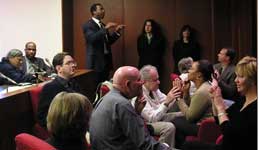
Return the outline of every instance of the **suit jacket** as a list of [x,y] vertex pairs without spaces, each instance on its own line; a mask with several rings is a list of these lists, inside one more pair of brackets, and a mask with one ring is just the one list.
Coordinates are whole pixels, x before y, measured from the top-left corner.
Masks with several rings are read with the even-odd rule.
[[220,74],[219,82],[218,82],[221,89],[223,98],[226,99],[234,100],[237,99],[238,95],[238,94],[235,81],[234,81],[236,77],[235,70],[235,65],[231,64],[225,68],[223,72],[221,72],[222,68],[222,66],[219,62],[218,64],[215,64],[214,67]]
[[162,62],[162,57],[164,53],[165,49],[165,41],[164,39],[160,37],[154,36],[151,38],[151,42],[149,45],[146,35],[140,35],[138,38],[137,43],[137,47],[139,58],[139,62],[138,67],[140,68],[148,64],[155,66],[159,70],[160,67]]
[[113,88],[110,92],[105,95],[99,105],[95,109],[92,114],[90,122],[90,130],[91,150],[102,150],[106,149],[121,150],[148,150],[146,149],[153,150],[168,150],[169,148],[163,144],[160,143],[150,136],[146,129],[145,129],[143,120],[140,115],[137,114],[135,110],[132,106],[128,98],[124,97],[117,89]]
[[[109,33],[106,29],[102,28],[101,29],[95,21],[91,19],[82,26],[83,30],[84,36],[86,40],[87,49],[86,50],[86,63],[87,69],[92,69],[98,72],[101,72],[108,69],[108,70],[112,69],[112,59],[111,46],[120,36],[115,32]],[[108,52],[107,56],[109,57],[105,59],[104,48],[104,44],[106,44],[106,48]]]
[[[39,67],[34,69],[36,70],[33,71],[38,72],[46,71],[48,75],[50,75],[52,71],[52,69],[47,65],[45,63],[43,59],[38,57],[35,57],[35,59],[31,60],[31,63],[35,64],[35,66]],[[26,62],[27,60],[24,56],[23,58],[23,62],[22,69],[24,73],[27,73],[27,64]]]
[[54,97],[59,93],[63,91],[70,92],[77,92],[82,93],[78,84],[72,80],[73,81],[67,81],[64,79],[58,76],[54,79],[54,80],[44,86],[40,95],[40,100],[39,102],[37,116],[39,124],[43,127],[46,128],[46,119],[49,107]]
[[36,81],[36,77],[34,77],[34,76],[30,74],[26,74],[21,70],[16,68],[12,65],[10,63],[6,58],[3,58],[1,63],[0,64],[0,72],[4,74],[6,76],[10,78],[16,82],[18,83],[25,82],[32,82],[32,83]]

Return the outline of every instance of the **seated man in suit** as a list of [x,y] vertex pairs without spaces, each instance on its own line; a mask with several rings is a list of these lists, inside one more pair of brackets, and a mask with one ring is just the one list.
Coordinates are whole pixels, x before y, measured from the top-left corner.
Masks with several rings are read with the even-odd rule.
[[[167,150],[170,148],[164,144],[160,143],[151,137],[145,129],[143,120],[131,104],[130,99],[137,96],[140,97],[142,96],[142,87],[143,81],[141,81],[139,71],[137,68],[129,66],[123,66],[118,69],[114,74],[113,79],[113,87],[110,92],[105,95],[100,103],[95,108],[92,114],[90,121],[90,132],[91,148],[95,150],[111,149],[116,150],[127,150],[131,149],[146,150]],[[135,105],[135,109],[139,107]]]
[[41,72],[46,75],[50,75],[52,72],[51,67],[50,67],[47,65],[45,63],[43,59],[38,57],[35,57],[36,53],[36,44],[33,42],[27,42],[25,46],[25,57],[23,58],[23,62],[22,69],[25,73],[30,74],[35,74],[35,72]]
[[235,72],[235,68],[234,61],[233,63],[236,54],[235,50],[231,48],[222,48],[218,54],[218,59],[219,63],[214,65],[214,68],[217,75],[219,87],[220,87],[222,91],[222,95],[224,99],[235,100],[238,96],[238,94],[235,81],[234,81],[236,77]]
[[44,86],[40,95],[40,99],[38,109],[38,113],[37,115],[39,123],[42,127],[46,128],[46,119],[49,107],[52,100],[58,93],[63,91],[70,92],[74,92],[81,93],[80,87],[79,86],[72,78],[75,73],[76,63],[74,59],[67,53],[63,52],[64,53],[59,53],[53,57],[53,65],[57,74],[57,77],[52,81],[48,83]]
[[16,84],[15,82],[19,83],[24,82],[32,82],[32,83],[36,81],[36,76],[35,76],[31,74],[26,74],[20,69],[23,62],[23,54],[21,50],[15,49],[13,49],[9,51],[6,57],[3,57],[1,62],[0,63],[0,71],[3,75],[10,79],[13,80],[12,84]]

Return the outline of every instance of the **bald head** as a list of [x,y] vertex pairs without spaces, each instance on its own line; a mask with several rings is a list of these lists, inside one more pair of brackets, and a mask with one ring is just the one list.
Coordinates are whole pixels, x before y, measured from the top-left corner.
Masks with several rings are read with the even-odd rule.
[[[113,86],[122,92],[129,97],[133,97],[136,96],[142,92],[141,89],[141,85],[142,87],[143,82],[140,81],[140,74],[138,69],[134,67],[130,66],[124,66],[119,68],[118,68],[114,74],[113,79]],[[140,93],[139,91],[140,89]]]
[[113,79],[113,83],[119,85],[124,85],[122,84],[126,81],[124,80],[131,80],[138,77],[139,73],[138,69],[134,67],[130,66],[125,66],[118,68],[114,74]]

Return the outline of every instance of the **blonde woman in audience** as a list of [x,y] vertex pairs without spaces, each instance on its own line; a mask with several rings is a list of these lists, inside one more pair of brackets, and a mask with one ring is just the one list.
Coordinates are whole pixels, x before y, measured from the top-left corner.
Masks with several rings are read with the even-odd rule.
[[47,118],[47,126],[49,133],[50,131],[51,137],[46,141],[52,145],[56,148],[60,150],[86,150],[87,146],[85,135],[89,127],[88,123],[92,109],[92,106],[90,102],[87,97],[83,96],[82,94],[62,92],[56,95],[51,103],[48,113]]
[[221,145],[216,145],[200,143],[195,142],[189,143],[185,143],[184,149],[189,150],[193,149],[208,150],[227,150],[246,149],[257,150],[257,61],[255,57],[246,56],[238,62],[235,69],[236,77],[235,81],[237,86],[237,89],[240,94],[244,96],[243,100],[239,100],[227,109],[226,108],[223,101],[221,90],[215,78],[213,81],[211,91],[213,98],[212,102],[213,106],[213,113],[215,117],[221,128],[223,135],[223,140]]

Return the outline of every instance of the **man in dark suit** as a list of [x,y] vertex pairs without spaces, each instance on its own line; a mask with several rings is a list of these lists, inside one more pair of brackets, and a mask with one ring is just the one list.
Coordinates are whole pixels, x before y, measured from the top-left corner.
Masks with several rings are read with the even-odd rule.
[[53,65],[57,74],[57,77],[52,81],[48,83],[44,86],[40,95],[40,99],[38,109],[38,113],[37,115],[39,123],[42,127],[46,128],[46,119],[48,111],[50,104],[55,96],[60,92],[64,91],[69,92],[75,92],[82,93],[79,86],[72,78],[75,73],[76,65],[76,63],[74,59],[67,53],[59,53],[53,57]]
[[111,69],[113,68],[112,61],[111,45],[119,38],[121,34],[120,32],[124,27],[124,25],[119,25],[116,23],[112,22],[108,22],[106,25],[100,21],[104,18],[105,12],[105,11],[103,7],[100,3],[96,3],[91,6],[90,10],[92,15],[92,18],[87,22],[83,25],[83,31],[86,42],[87,47],[86,52],[86,63],[87,69],[91,69],[95,71],[96,73],[96,80],[97,84],[106,80],[108,80]]
[[36,53],[36,44],[33,42],[27,42],[25,46],[25,57],[23,59],[23,63],[22,68],[23,72],[27,73],[28,74],[35,74],[35,72],[45,72],[46,75],[50,75],[52,72],[51,67],[50,67],[47,65],[45,63],[43,59],[38,57],[35,57]]
[[27,74],[25,73],[20,69],[22,65],[23,61],[23,54],[21,50],[17,49],[11,49],[8,53],[6,57],[3,57],[1,62],[0,63],[0,71],[5,77],[7,80],[7,77],[10,82],[9,83],[15,84],[24,82],[28,82],[32,83],[36,82],[36,76],[32,74]]
[[231,48],[222,48],[218,54],[218,59],[219,63],[214,65],[214,68],[217,75],[218,81],[218,83],[222,91],[222,95],[224,99],[226,99],[235,100],[238,96],[237,89],[235,81],[234,81],[236,77],[235,70],[235,66],[233,62],[236,54],[235,50]]

